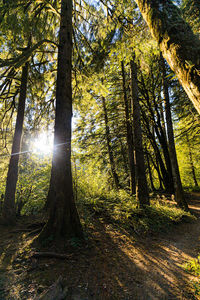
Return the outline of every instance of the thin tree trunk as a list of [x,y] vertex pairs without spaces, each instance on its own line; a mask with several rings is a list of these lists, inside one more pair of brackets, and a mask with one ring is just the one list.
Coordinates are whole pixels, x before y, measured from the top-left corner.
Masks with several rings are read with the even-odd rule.
[[119,137],[120,149],[121,155],[123,159],[123,166],[125,174],[128,174],[128,168],[127,155],[126,157],[127,152],[123,143],[121,139],[121,137]]
[[126,84],[125,75],[124,64],[122,60],[121,64],[122,74],[123,84],[124,104],[125,109],[126,127],[126,134],[128,150],[128,156],[130,175],[130,188],[131,194],[135,194],[136,190],[135,173],[135,164],[134,159],[135,161],[134,154],[133,135],[133,133],[131,123],[131,117],[129,112],[128,97],[127,99]]
[[161,134],[158,130],[158,128],[159,127],[155,126],[155,131],[161,146],[161,148],[162,148],[165,161],[167,171],[168,175],[168,185],[167,192],[173,194],[175,190],[174,185],[173,178],[172,167],[172,163],[171,161],[169,152],[167,142],[163,133],[161,126],[160,128]]
[[[162,175],[163,183],[164,183],[165,191],[169,193],[170,192],[172,187],[170,185],[171,179],[170,181],[170,176],[166,169],[161,155],[160,150],[158,146],[156,141],[154,132],[152,133],[150,129],[149,122],[143,110],[142,113],[142,114],[144,122],[147,132],[146,132],[152,146],[155,152],[156,157],[156,161],[157,161],[161,171]],[[158,174],[160,180],[160,171]],[[159,169],[159,167],[157,170],[158,173]]]
[[146,156],[147,165],[149,173],[149,177],[151,186],[151,190],[154,191],[156,190],[154,185],[153,180],[152,172],[149,159],[149,154],[147,150],[147,148],[145,148]]
[[38,239],[41,241],[52,236],[54,239],[67,238],[75,236],[83,238],[83,234],[77,210],[75,204],[73,194],[72,174],[71,169],[71,130],[72,108],[72,88],[71,84],[72,54],[72,0],[61,0],[61,18],[59,38],[57,75],[56,98],[56,111],[55,120],[54,143],[54,149],[52,163],[51,177],[47,203],[48,202],[50,205],[50,212],[48,221]]
[[200,40],[194,34],[190,27],[181,16],[179,8],[174,4],[172,0],[136,0],[141,12],[149,27],[152,34],[157,41],[164,56],[171,68],[175,73],[196,109],[200,114]]
[[184,196],[184,193],[180,176],[179,168],[177,158],[175,145],[173,127],[172,119],[171,114],[170,103],[168,85],[166,77],[165,62],[161,54],[162,75],[163,79],[163,89],[165,101],[164,100],[165,106],[166,117],[167,131],[168,141],[172,168],[173,180],[175,188],[175,199],[178,205],[182,208],[186,210],[188,210],[188,206]]
[[119,189],[120,184],[119,183],[119,179],[117,174],[116,169],[113,152],[111,144],[110,128],[109,127],[108,120],[108,116],[107,111],[106,102],[104,97],[102,97],[102,101],[104,114],[105,127],[105,131],[107,146],[109,158],[111,169],[111,171],[114,182],[116,189]]
[[17,116],[15,129],[12,148],[11,156],[9,164],[6,185],[5,198],[3,208],[3,214],[2,212],[3,219],[4,224],[14,224],[16,217],[15,198],[16,186],[18,178],[18,170],[19,154],[21,146],[21,141],[23,128],[24,116],[26,97],[27,90],[28,74],[28,62],[26,62],[22,69],[22,73],[20,90],[18,107],[17,112]]
[[[155,112],[152,108],[152,104],[150,101],[149,93],[145,86],[143,76],[141,76],[142,80],[143,88],[143,92],[145,93],[145,97],[146,103],[148,107],[155,131],[157,137],[160,143],[161,147],[163,151],[165,161],[167,172],[167,176],[162,177],[167,179],[166,184],[166,191],[169,193],[173,194],[175,189],[174,188],[174,187],[171,162],[165,133],[163,130],[160,113],[158,107],[158,105],[155,99],[155,98],[154,94],[152,98],[155,110]],[[149,126],[147,121],[145,120],[147,126]],[[153,137],[154,142],[155,141],[155,137]]]
[[189,153],[190,167],[191,165],[192,174],[195,186],[196,187],[198,187],[198,184],[196,176],[195,171],[193,160],[193,158],[192,154],[190,140],[189,142],[188,134],[186,135],[188,147]]
[[133,121],[134,138],[135,144],[135,150],[136,172],[136,198],[140,206],[142,207],[146,205],[150,205],[149,198],[147,183],[145,171],[144,155],[142,141],[142,135],[140,109],[139,99],[138,95],[137,76],[137,68],[136,64],[134,60],[132,60],[130,66],[131,64],[131,81],[132,99]]
[[[159,166],[160,166],[156,155],[156,162],[155,166],[154,166],[157,172],[159,180],[160,190],[164,190],[163,186],[164,182],[160,172],[160,170]],[[152,158],[152,162],[153,164],[153,160]]]
[[167,136],[166,132],[165,121],[163,107],[162,99],[159,101],[161,101],[159,105],[159,108],[161,119],[162,130],[165,138],[165,140],[167,140]]

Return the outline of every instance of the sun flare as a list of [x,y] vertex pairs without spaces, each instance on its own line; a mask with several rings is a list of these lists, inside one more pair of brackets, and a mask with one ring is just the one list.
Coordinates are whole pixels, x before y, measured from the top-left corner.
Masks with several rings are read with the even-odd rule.
[[53,149],[53,136],[45,132],[41,133],[34,139],[32,143],[32,147],[33,153],[43,155],[50,155],[52,153]]

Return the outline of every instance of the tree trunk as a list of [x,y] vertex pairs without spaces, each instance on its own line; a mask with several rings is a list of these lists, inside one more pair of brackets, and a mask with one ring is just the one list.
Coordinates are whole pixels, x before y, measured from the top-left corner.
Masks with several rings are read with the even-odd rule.
[[39,237],[39,241],[52,237],[54,240],[62,238],[69,238],[74,236],[79,237],[83,237],[82,229],[73,196],[73,191],[71,165],[71,130],[72,108],[72,89],[71,85],[72,53],[72,0],[61,0],[61,18],[59,38],[57,75],[56,98],[55,132],[54,130],[54,149],[52,163],[51,177],[47,203],[48,202],[50,206],[49,218],[47,223]]
[[6,185],[5,198],[3,208],[3,214],[2,212],[3,219],[4,224],[14,224],[16,217],[15,198],[16,186],[18,178],[18,170],[19,154],[21,146],[21,141],[23,128],[24,116],[26,97],[28,77],[28,62],[22,67],[22,73],[20,90],[18,107],[17,112],[17,116],[15,129],[12,148],[11,156],[9,164]]
[[128,150],[128,156],[130,175],[130,188],[131,194],[135,194],[136,190],[135,173],[135,164],[134,159],[135,161],[134,154],[133,135],[131,123],[131,117],[130,117],[128,101],[126,89],[126,82],[125,77],[124,64],[122,60],[121,64],[122,74],[123,84],[124,104],[125,109],[126,127],[126,134]]
[[[159,148],[156,141],[154,132],[152,133],[150,129],[149,122],[148,118],[146,116],[144,111],[142,111],[142,114],[146,130],[147,130],[146,132],[152,146],[155,152],[156,160],[158,163],[159,164],[162,175],[163,182],[164,184],[165,190],[168,194],[171,190],[173,188],[169,185],[171,185],[171,179],[169,174],[165,167]],[[157,170],[159,178],[160,180],[160,175],[159,168],[155,170]],[[154,131],[154,128],[153,129]]]
[[184,196],[184,193],[180,176],[179,168],[177,158],[175,145],[173,127],[172,119],[171,115],[170,102],[169,96],[168,83],[166,77],[166,76],[165,62],[161,54],[161,60],[162,72],[164,99],[166,116],[167,132],[169,149],[171,162],[172,169],[173,179],[175,190],[175,200],[180,207],[186,210],[188,210],[188,206]]
[[[160,168],[158,167],[160,167],[157,157],[156,158],[155,168],[156,170],[158,175],[159,183],[160,187],[159,188],[160,190],[164,190],[163,183],[164,185],[164,182],[160,172]],[[152,162],[153,164],[153,160],[152,158]]]
[[[143,77],[141,75],[143,87],[143,91],[145,94],[145,99],[147,106],[148,104],[148,108],[151,118],[153,122],[153,127],[155,130],[156,135],[160,143],[161,147],[163,151],[165,162],[167,170],[167,176],[162,177],[167,179],[166,184],[166,192],[173,194],[175,189],[174,188],[174,187],[171,162],[166,137],[165,131],[163,129],[161,118],[158,105],[154,94],[152,97],[153,105],[155,109],[156,110],[153,110],[152,105],[151,101],[150,103],[149,91],[146,89]],[[145,121],[147,126],[149,127],[149,121]],[[153,135],[153,139],[155,142],[155,138]]]
[[144,155],[142,141],[142,135],[140,109],[139,99],[138,95],[137,76],[137,68],[136,64],[134,60],[132,60],[131,63],[131,80],[132,100],[133,122],[134,137],[135,145],[135,150],[136,172],[136,198],[141,208],[142,207],[146,205],[150,205],[149,198],[145,169]]
[[171,68],[175,73],[196,109],[200,114],[200,40],[194,34],[190,27],[181,16],[179,9],[171,0],[136,0],[141,12],[149,27],[152,34],[157,41],[164,56]]
[[186,135],[188,147],[189,153],[190,167],[191,165],[192,174],[195,186],[196,187],[198,187],[198,183],[197,180],[194,166],[192,153],[191,149],[191,145],[188,137],[188,134]]
[[146,156],[147,165],[149,173],[149,177],[151,186],[151,190],[154,191],[156,190],[154,185],[153,180],[152,172],[149,159],[149,154],[147,150],[147,148],[145,148]]
[[108,151],[109,158],[111,169],[111,171],[114,182],[116,189],[119,189],[120,184],[119,183],[119,179],[117,174],[116,169],[113,152],[112,149],[111,142],[110,129],[108,123],[108,116],[107,111],[106,102],[104,97],[102,97],[102,101],[104,114],[105,127],[106,139]]

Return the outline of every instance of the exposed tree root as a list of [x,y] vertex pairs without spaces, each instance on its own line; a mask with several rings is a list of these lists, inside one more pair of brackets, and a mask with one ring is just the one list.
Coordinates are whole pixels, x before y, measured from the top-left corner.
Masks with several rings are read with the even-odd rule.
[[49,258],[67,259],[68,259],[74,255],[72,254],[61,254],[53,252],[35,252],[33,253],[32,253],[31,257],[36,258],[40,258],[44,257]]
[[60,300],[65,299],[68,293],[68,288],[66,287],[66,283],[64,279],[60,276],[56,282],[51,286],[41,295],[34,300]]

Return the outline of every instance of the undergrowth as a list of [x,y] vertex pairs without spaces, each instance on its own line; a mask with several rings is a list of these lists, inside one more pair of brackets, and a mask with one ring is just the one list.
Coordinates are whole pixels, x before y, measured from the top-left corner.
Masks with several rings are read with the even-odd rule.
[[91,222],[91,220],[94,216],[106,219],[107,221],[112,222],[129,230],[129,229],[134,231],[137,233],[160,232],[167,231],[171,226],[179,223],[183,221],[189,222],[195,219],[195,217],[179,208],[173,203],[169,201],[163,196],[160,198],[153,199],[151,202],[151,206],[144,209],[138,208],[135,197],[129,195],[125,190],[120,190],[118,191],[112,191],[108,192],[103,195],[99,195],[95,197],[86,197],[79,201],[79,209],[80,209],[84,224],[86,225]]
[[199,256],[195,259],[190,260],[190,261],[183,266],[184,267],[186,271],[192,274],[197,277],[197,281],[193,282],[192,283],[195,291],[195,295],[196,295],[200,296],[200,253]]

